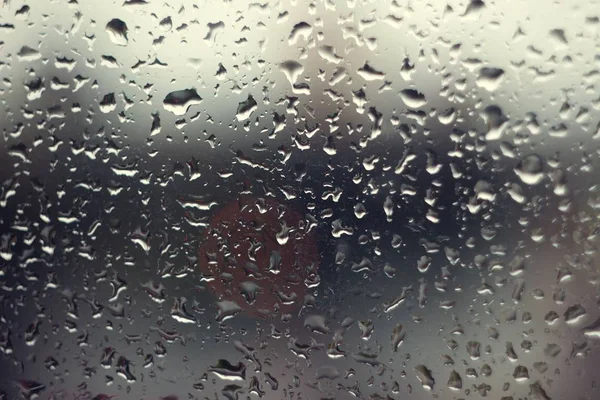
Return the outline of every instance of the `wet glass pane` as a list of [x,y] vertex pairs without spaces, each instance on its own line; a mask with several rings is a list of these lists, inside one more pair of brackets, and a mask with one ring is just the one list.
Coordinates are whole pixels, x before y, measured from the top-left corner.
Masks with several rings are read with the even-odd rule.
[[600,316],[600,150],[600,7],[592,0],[554,1],[414,1],[320,0],[316,1],[4,0],[0,12],[0,398],[5,399],[441,399],[598,399]]

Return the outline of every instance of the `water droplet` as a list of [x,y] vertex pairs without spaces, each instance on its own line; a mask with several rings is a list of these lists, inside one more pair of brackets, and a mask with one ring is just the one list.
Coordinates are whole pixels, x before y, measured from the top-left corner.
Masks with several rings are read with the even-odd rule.
[[239,103],[236,113],[236,117],[238,121],[243,121],[249,118],[253,112],[257,109],[257,103],[252,95],[248,95],[247,99]]
[[165,110],[169,111],[178,116],[185,115],[191,106],[197,105],[202,102],[202,98],[198,94],[194,88],[179,90],[171,92],[164,98],[163,102],[163,106]]
[[425,96],[421,93],[413,89],[405,89],[400,92],[400,96],[402,100],[408,107],[413,108],[419,108],[423,106],[427,103]]
[[529,154],[522,159],[514,171],[521,180],[524,183],[528,185],[537,185],[543,180],[544,176],[543,168],[543,164],[542,160],[540,156],[536,154]]
[[457,391],[461,390],[463,386],[462,379],[460,375],[454,370],[452,370],[449,377],[447,385],[449,389]]
[[246,365],[240,361],[236,364],[231,364],[228,360],[224,359],[219,359],[215,365],[210,367],[208,371],[213,373],[221,379],[224,380],[231,381],[246,380]]
[[107,23],[105,28],[111,41],[115,44],[122,46],[127,46],[128,42],[127,32],[128,34],[128,28],[125,22],[117,18],[113,18]]
[[432,390],[434,386],[435,382],[434,377],[433,379],[432,372],[425,365],[421,364],[414,368],[416,375],[418,379],[421,383],[424,388],[428,390]]

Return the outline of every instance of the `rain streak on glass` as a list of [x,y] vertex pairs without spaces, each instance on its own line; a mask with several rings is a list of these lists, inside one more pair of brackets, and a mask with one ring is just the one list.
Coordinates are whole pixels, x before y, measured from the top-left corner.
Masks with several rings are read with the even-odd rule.
[[385,0],[244,1],[55,0],[3,0],[0,6],[0,313],[0,399],[429,399],[452,400],[486,397],[500,400],[598,399],[600,340],[600,23],[596,1]]

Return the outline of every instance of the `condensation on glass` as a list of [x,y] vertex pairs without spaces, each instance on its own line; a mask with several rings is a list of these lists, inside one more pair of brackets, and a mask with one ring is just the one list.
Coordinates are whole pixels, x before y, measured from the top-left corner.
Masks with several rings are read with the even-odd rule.
[[0,10],[0,398],[11,399],[470,399],[598,399],[600,319],[600,177],[600,38],[599,6],[596,1],[365,1],[316,1],[4,0]]

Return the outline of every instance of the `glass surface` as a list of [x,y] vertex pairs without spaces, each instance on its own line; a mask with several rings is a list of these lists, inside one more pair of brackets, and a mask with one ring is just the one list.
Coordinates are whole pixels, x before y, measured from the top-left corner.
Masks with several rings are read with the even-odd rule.
[[4,0],[0,10],[0,335],[0,399],[441,399],[598,399],[600,319],[600,121],[600,6],[597,1],[437,1],[310,1]]

